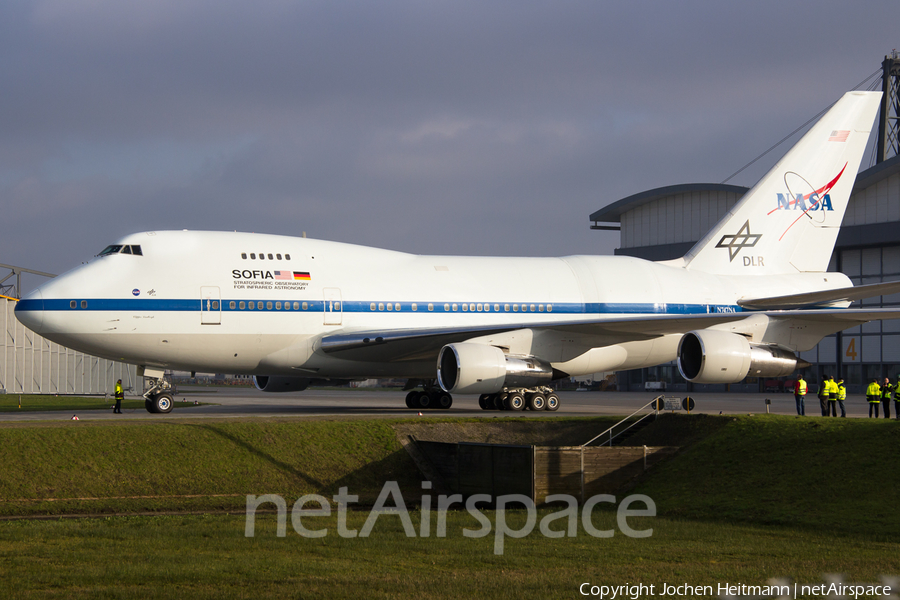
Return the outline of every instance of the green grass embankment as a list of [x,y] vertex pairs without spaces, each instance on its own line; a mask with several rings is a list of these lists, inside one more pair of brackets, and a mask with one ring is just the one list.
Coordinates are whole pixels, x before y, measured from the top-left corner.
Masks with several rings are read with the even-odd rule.
[[[678,415],[666,418],[674,421],[670,429],[694,430],[694,442],[673,458],[650,471],[635,491],[649,495],[656,501],[660,514],[672,517],[733,523],[739,522],[851,533],[893,538],[900,529],[898,458],[900,450],[900,422],[873,419],[805,418],[771,415],[711,417]],[[660,431],[670,443],[675,441],[663,426]]]
[[197,423],[176,422],[99,424],[81,422],[75,423],[9,426],[0,428],[0,463],[4,466],[0,482],[0,515],[14,515],[184,510],[244,509],[246,494],[278,494],[294,499],[306,493],[330,494],[345,485],[364,500],[374,500],[386,480],[397,480],[403,486],[419,487],[419,479],[413,462],[402,448],[389,424],[381,420],[339,421],[248,421]]

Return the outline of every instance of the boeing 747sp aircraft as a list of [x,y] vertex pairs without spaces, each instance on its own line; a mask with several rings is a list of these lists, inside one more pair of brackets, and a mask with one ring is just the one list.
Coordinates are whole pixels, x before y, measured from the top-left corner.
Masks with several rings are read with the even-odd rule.
[[29,329],[59,344],[98,356],[139,365],[139,374],[154,379],[145,399],[150,412],[169,412],[174,402],[162,374],[166,369],[251,374],[261,391],[303,391],[312,381],[389,377],[409,378],[408,407],[449,408],[454,394],[479,394],[482,408],[557,410],[560,398],[547,385],[560,377],[651,366],[676,359],[685,380],[704,383],[739,382],[747,376],[774,377],[791,374],[802,363],[796,354],[813,348],[824,336],[872,320],[900,318],[900,310],[847,308],[853,300],[900,291],[900,282],[853,287],[847,276],[826,270],[879,103],[880,93],[848,92],[730,212],[681,259],[658,263],[622,256],[571,256],[559,258],[504,258],[416,255],[313,239],[247,233],[172,231],[134,233],[116,242],[88,262],[40,287],[19,302],[15,314]]

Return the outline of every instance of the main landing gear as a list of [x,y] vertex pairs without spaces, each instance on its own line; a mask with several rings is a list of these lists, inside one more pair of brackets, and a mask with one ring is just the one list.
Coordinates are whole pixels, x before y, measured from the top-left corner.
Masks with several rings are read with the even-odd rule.
[[527,409],[535,411],[557,411],[560,404],[559,396],[550,387],[540,387],[535,389],[514,388],[516,389],[505,388],[501,391],[493,394],[484,394],[479,397],[479,406],[484,410],[502,410],[521,411]]
[[143,375],[152,381],[151,387],[143,395],[145,399],[145,407],[148,412],[153,413],[167,413],[171,412],[174,406],[174,390],[171,382],[164,377],[164,372],[151,372],[148,368]]
[[414,390],[409,392],[406,397],[406,404],[408,408],[419,409],[449,409],[452,405],[452,396],[448,393],[436,387],[427,386],[424,390]]

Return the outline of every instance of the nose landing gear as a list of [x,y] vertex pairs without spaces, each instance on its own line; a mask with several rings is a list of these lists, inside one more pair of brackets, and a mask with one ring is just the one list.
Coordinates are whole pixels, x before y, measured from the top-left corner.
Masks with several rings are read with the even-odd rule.
[[145,399],[145,407],[148,412],[153,413],[167,413],[171,412],[174,406],[174,386],[165,376],[164,370],[145,369],[143,375],[146,378],[151,380],[151,386],[143,395]]

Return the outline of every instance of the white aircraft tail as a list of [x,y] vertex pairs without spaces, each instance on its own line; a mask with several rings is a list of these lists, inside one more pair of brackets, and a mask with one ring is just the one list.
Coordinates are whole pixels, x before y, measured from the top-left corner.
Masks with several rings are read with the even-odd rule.
[[716,226],[684,256],[685,268],[717,274],[746,274],[759,275],[804,272],[824,272],[827,268],[880,101],[881,92],[847,92],[816,124],[733,208]]

